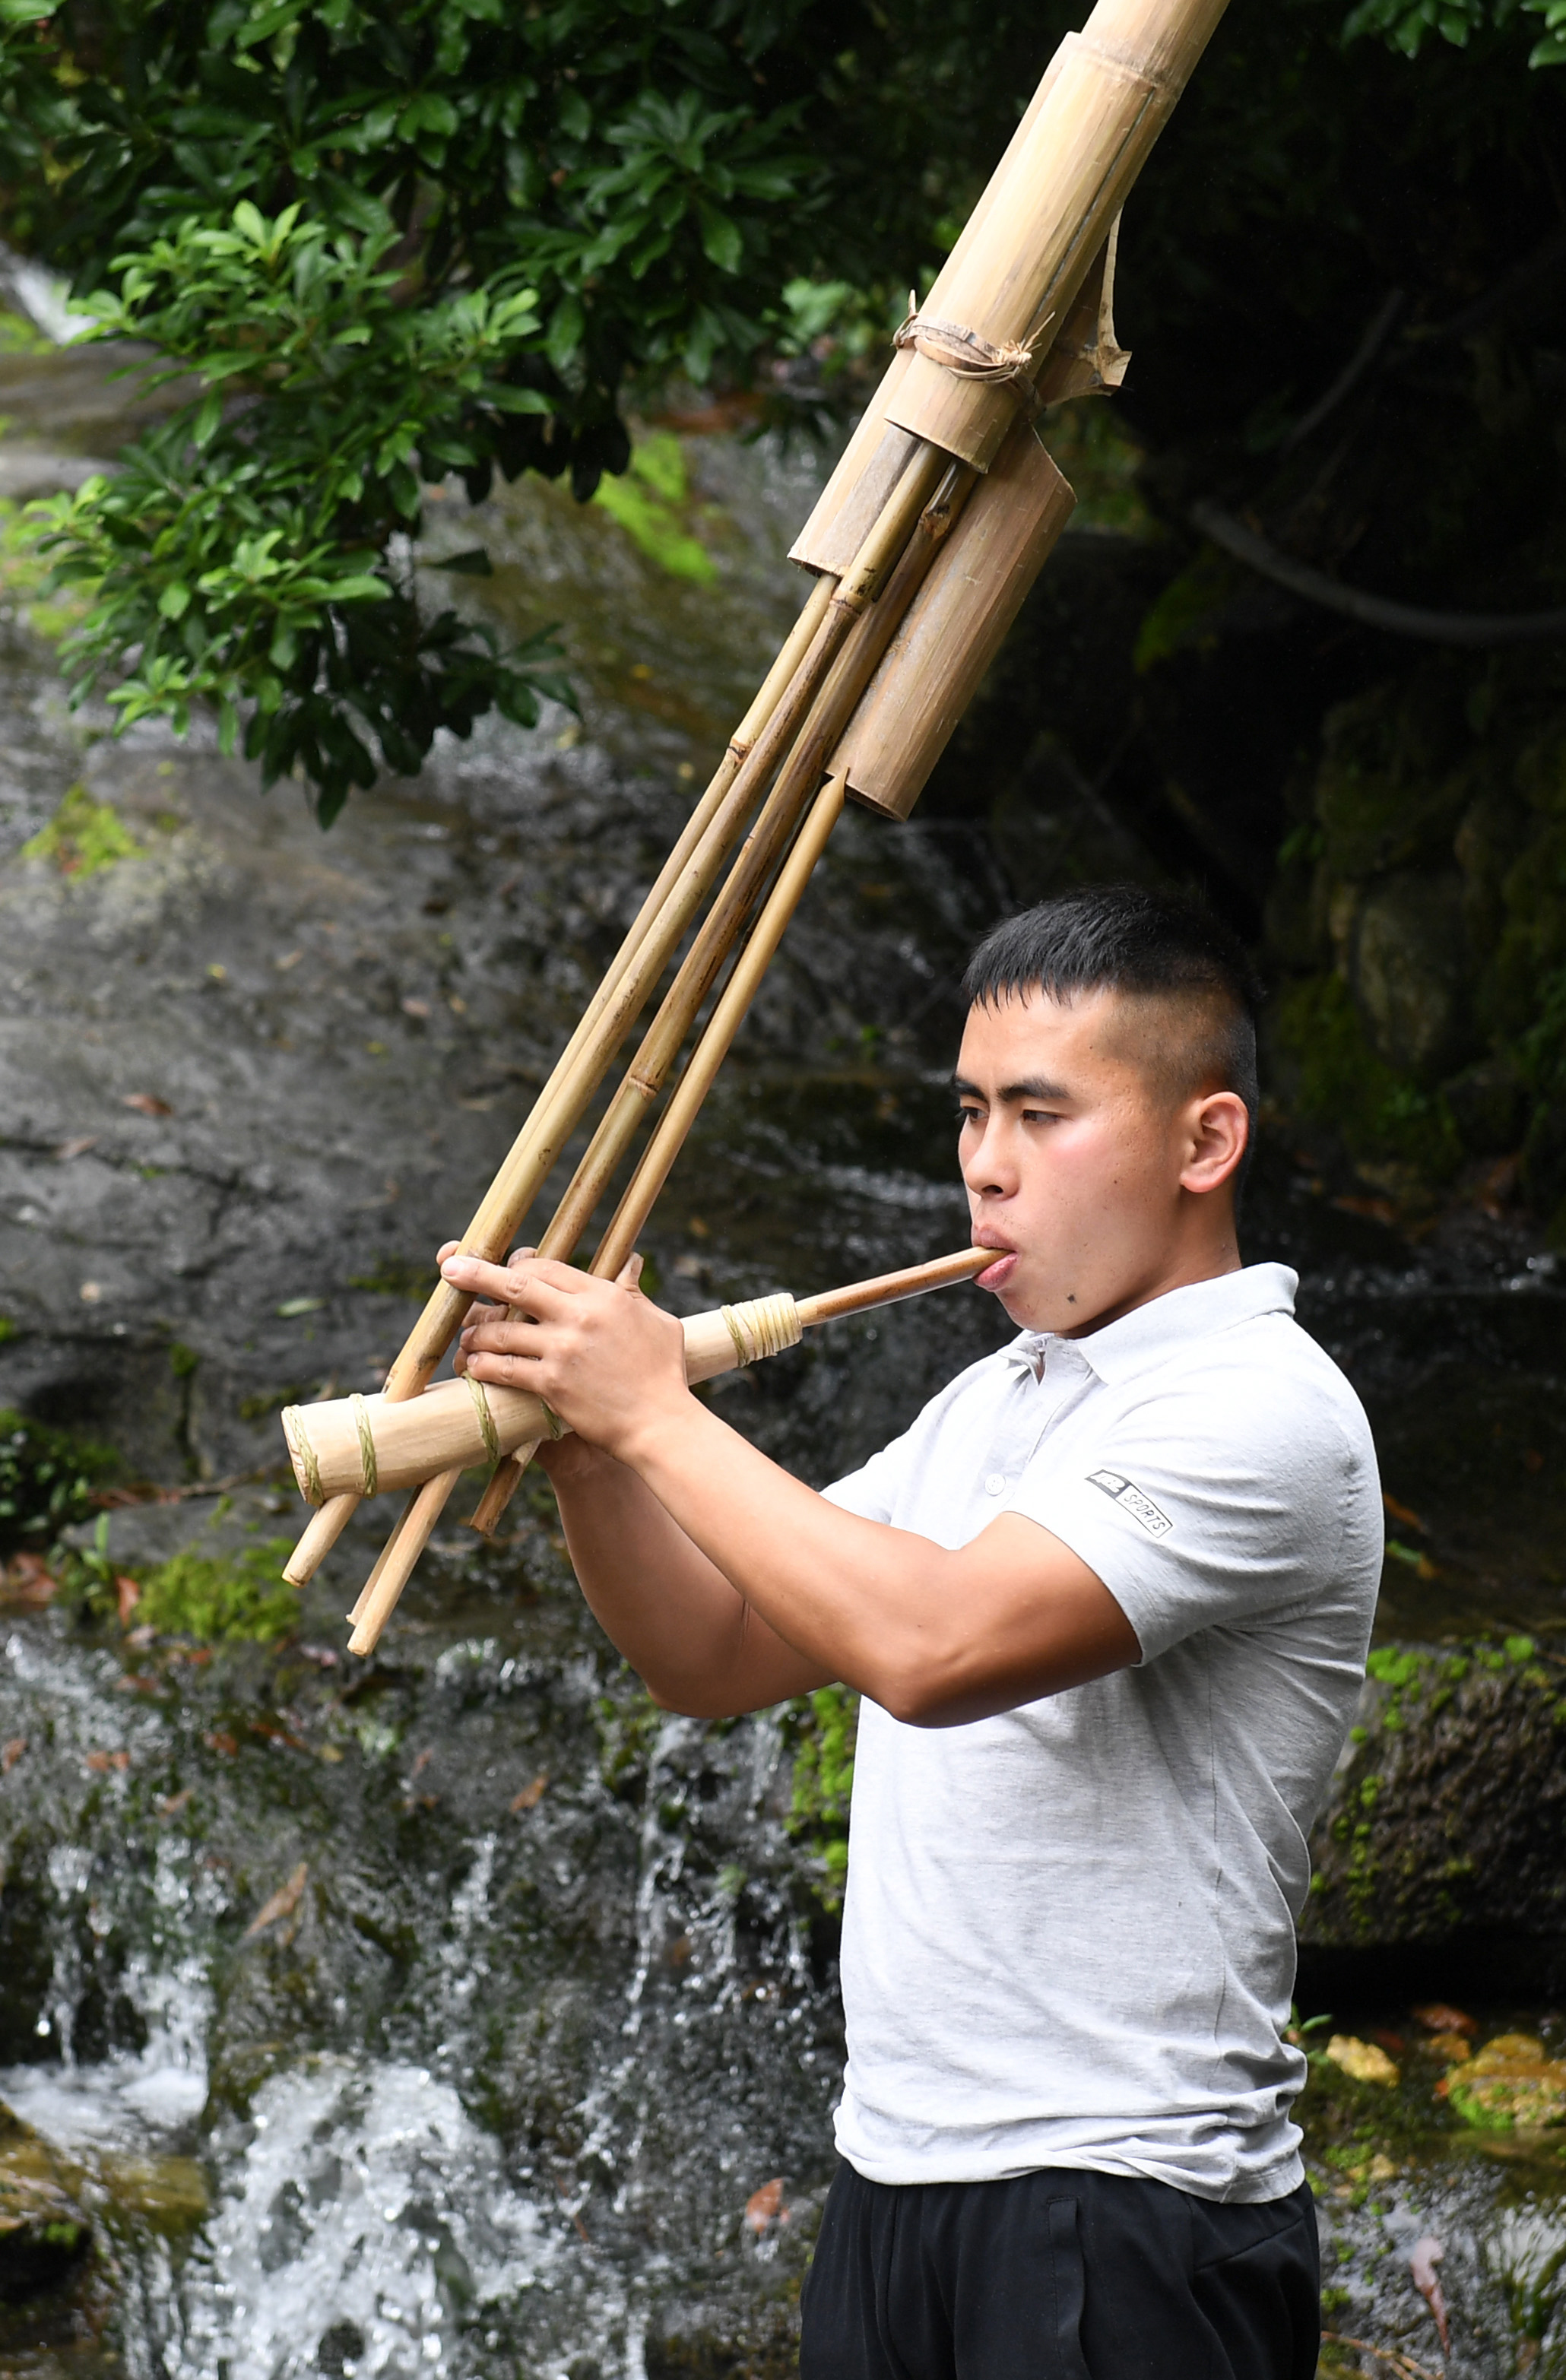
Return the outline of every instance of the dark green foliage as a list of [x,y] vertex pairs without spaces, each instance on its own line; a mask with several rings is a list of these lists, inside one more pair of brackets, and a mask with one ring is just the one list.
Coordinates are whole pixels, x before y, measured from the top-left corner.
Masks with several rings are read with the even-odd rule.
[[[288,1633],[298,1621],[298,1595],[281,1581],[280,1572],[294,1548],[291,1540],[278,1536],[228,1554],[208,1556],[189,1548],[160,1564],[118,1563],[109,1553],[109,1521],[106,1513],[100,1520],[91,1547],[66,1555],[59,1565],[66,1596],[82,1616],[94,1620],[126,1620],[133,1610],[136,1625],[152,1627],[158,1634],[191,1637],[203,1642],[273,1642]],[[127,1584],[137,1588],[134,1600],[126,1596]]]
[[92,1506],[93,1489],[116,1468],[113,1451],[7,1410],[0,1410],[0,1555],[19,1548],[45,1548],[64,1528],[86,1517]]
[[829,1911],[841,1905],[847,1873],[849,1813],[853,1782],[859,1695],[840,1683],[817,1690],[790,1708],[795,1738],[793,1782],[788,1828],[820,1864],[820,1898]]

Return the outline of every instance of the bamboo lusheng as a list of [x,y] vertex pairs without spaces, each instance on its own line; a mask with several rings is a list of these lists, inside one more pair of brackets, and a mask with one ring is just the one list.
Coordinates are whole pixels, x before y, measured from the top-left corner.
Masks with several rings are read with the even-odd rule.
[[[1113,384],[1124,364],[1110,320],[1112,227],[1125,196],[1220,14],[1224,0],[1101,0],[1081,36],[1068,36],[926,305],[950,320],[957,337],[1039,356],[1050,325],[1060,346],[1044,359],[1039,394]],[[850,638],[845,613],[874,603],[936,468],[950,468],[953,455],[986,472],[1028,393],[1014,372],[969,378],[911,350],[898,356],[795,551],[813,568],[844,579],[825,605],[819,637],[778,709],[809,716],[787,763],[789,802],[775,797],[767,816],[785,835],[823,773],[824,749],[807,770],[802,748],[826,708],[817,690],[828,666],[841,687],[844,662],[862,640]],[[955,706],[931,703],[916,750],[902,756],[882,738],[889,778],[870,798],[903,816],[955,717]],[[438,1297],[393,1372],[392,1388],[406,1394],[426,1380],[460,1319],[464,1300]],[[440,1509],[439,1482],[430,1482],[378,1569],[377,1605],[411,1565]],[[952,638],[939,662],[959,680],[998,616],[995,603],[954,606]],[[756,794],[783,760],[784,723],[779,719],[764,766],[759,748],[737,773]],[[735,890],[712,934],[720,966],[747,914]],[[913,633],[904,643],[902,667],[924,666],[925,641]],[[884,680],[877,693],[883,718],[895,716],[898,687]],[[1084,304],[1091,285],[1096,334],[1084,339]],[[814,533],[825,518],[836,548],[829,559]],[[1039,535],[1025,567],[1037,567],[1050,540]],[[655,1084],[634,1097],[643,1112]],[[491,1243],[498,1254],[516,1224]]]
[[[784,1292],[685,1318],[686,1381],[704,1382],[796,1343],[803,1330],[971,1279],[994,1258],[994,1250],[967,1248],[929,1262],[797,1300]],[[364,1399],[379,1488],[383,1491],[416,1488],[453,1469],[467,1469],[488,1459],[486,1433],[474,1390],[464,1378],[441,1381],[415,1399],[391,1402],[382,1395]],[[300,1488],[314,1475],[325,1495],[365,1492],[364,1450],[354,1399],[343,1398],[286,1410],[284,1424]],[[540,1400],[525,1390],[491,1385],[482,1389],[495,1441],[503,1451],[549,1433]]]

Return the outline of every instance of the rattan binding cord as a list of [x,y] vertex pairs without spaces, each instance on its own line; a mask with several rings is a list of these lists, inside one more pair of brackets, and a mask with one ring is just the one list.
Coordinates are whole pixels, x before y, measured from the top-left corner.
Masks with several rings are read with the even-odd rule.
[[465,1372],[464,1377],[477,1415],[486,1451],[492,1465],[502,1459],[498,1432],[483,1383]]
[[931,361],[961,378],[983,381],[1013,390],[1022,412],[1028,419],[1038,410],[1040,400],[1034,377],[1045,331],[1054,316],[1047,315],[1027,345],[1009,340],[997,346],[970,327],[921,315],[915,292],[910,291],[908,312],[892,341],[897,349],[912,347]]
[[286,1443],[302,1482],[307,1501],[319,1508],[325,1500],[318,1460],[298,1408],[291,1405],[284,1410],[281,1418]]
[[350,1394],[349,1402],[359,1447],[361,1466],[361,1494],[367,1499],[374,1497],[378,1491],[378,1459],[367,1405],[362,1394]]
[[795,1300],[786,1292],[722,1308],[722,1318],[733,1341],[741,1368],[799,1343],[803,1333]]

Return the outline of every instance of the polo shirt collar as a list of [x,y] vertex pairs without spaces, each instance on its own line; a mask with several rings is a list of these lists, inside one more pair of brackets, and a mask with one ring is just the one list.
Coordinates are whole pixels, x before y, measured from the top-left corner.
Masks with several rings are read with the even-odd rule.
[[1037,1377],[1065,1355],[1078,1357],[1105,1383],[1111,1386],[1159,1363],[1194,1340],[1269,1313],[1293,1314],[1299,1276],[1284,1264],[1264,1263],[1171,1291],[1080,1339],[1063,1340],[1050,1332],[1025,1331],[1004,1351],[1009,1358],[1032,1369]]

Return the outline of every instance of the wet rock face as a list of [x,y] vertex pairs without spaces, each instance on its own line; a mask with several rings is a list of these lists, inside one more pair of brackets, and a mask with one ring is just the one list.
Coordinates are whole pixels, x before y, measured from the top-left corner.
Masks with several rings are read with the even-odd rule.
[[1466,947],[1463,887],[1460,878],[1399,874],[1384,880],[1363,901],[1354,925],[1353,985],[1369,1020],[1376,1047],[1387,1062],[1424,1082],[1439,1081],[1473,1052],[1476,1028],[1471,1002],[1471,964]]
[[1521,1638],[1447,1648],[1388,1645],[1375,1652],[1354,1732],[1312,1841],[1315,1876],[1301,1926],[1302,1941],[1313,1949],[1445,1945],[1459,1937],[1533,1936],[1545,1945],[1566,1940],[1566,1661]]

